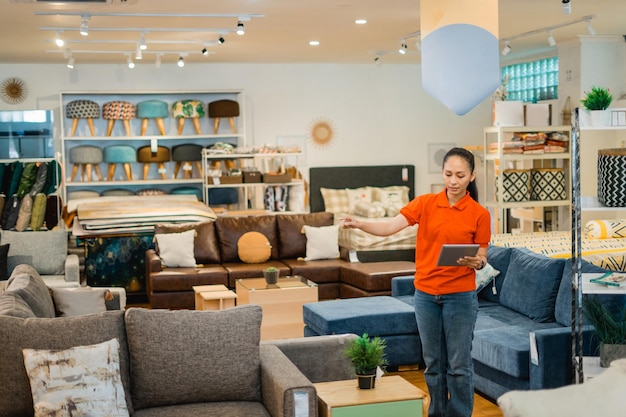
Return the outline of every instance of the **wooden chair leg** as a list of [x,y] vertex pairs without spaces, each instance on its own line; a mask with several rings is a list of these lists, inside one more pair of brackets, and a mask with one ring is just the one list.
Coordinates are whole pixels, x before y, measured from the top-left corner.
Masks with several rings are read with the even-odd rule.
[[111,136],[113,128],[114,128],[115,121],[114,119],[110,119],[108,120],[106,136]]
[[201,129],[200,123],[200,119],[196,117],[192,119],[196,134],[200,135],[202,134]]
[[176,179],[180,170],[182,162],[183,161],[176,161],[173,178]]
[[74,136],[78,125],[79,120],[78,118],[74,118],[73,120],[72,118],[72,124],[71,129],[70,136]]
[[102,181],[103,179],[99,164],[95,164],[94,167],[94,169],[96,173],[97,177],[99,181]]
[[91,181],[92,177],[92,164],[90,163],[86,164],[85,163],[86,175],[86,181]]
[[186,118],[179,118],[178,121],[178,134],[181,135],[182,135],[184,129],[185,119]]
[[86,173],[86,166],[85,164],[81,164],[81,181],[85,181]]
[[192,178],[193,168],[193,167],[190,162],[185,162],[183,163],[183,167],[184,175],[185,179],[189,179]]
[[130,163],[125,163],[123,164],[125,173],[128,180],[133,180],[133,176],[131,167]]
[[150,165],[149,163],[144,163],[143,170],[143,179],[146,180],[148,176]]
[[144,136],[146,132],[149,120],[150,119],[145,118],[143,120],[142,118],[141,131],[141,136]]
[[125,130],[127,136],[132,136],[132,133],[130,124],[130,120],[125,120],[127,119],[123,120],[123,123]]
[[159,162],[161,163],[158,163],[158,172],[160,173],[161,179],[165,180],[166,178],[166,170],[165,165],[163,162]]
[[237,133],[236,128],[235,119],[232,117],[230,117],[229,120],[232,133],[235,134]]
[[164,122],[162,118],[156,118],[155,120],[159,131],[162,136],[163,136],[166,134],[164,124]]
[[108,168],[108,178],[107,176],[108,181],[113,181],[114,177],[115,170],[116,168],[116,164],[114,163],[109,163]]
[[74,165],[73,163],[73,167],[71,175],[71,181],[73,182],[77,173],[78,173],[79,166],[80,165],[75,163]]
[[89,125],[90,131],[92,136],[95,136],[95,130],[94,123],[92,118],[88,118],[90,119],[87,119],[88,127]]
[[202,178],[204,174],[203,173],[202,165],[201,161],[196,161],[196,166],[200,174],[201,179]]
[[214,120],[214,134],[217,134],[219,129],[220,122],[220,118],[218,117],[217,116]]

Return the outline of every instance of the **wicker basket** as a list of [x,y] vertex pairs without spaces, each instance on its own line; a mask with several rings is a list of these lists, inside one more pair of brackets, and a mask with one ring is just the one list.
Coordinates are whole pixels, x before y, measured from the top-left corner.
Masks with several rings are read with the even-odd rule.
[[598,157],[597,166],[598,172],[597,194],[599,202],[604,205],[610,207],[626,207],[626,184],[623,179],[626,178],[626,148],[616,148],[614,149],[604,149],[598,150]]

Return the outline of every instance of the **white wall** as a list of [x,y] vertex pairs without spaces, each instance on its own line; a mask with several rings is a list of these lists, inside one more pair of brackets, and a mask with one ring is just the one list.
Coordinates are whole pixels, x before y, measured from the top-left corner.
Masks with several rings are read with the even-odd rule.
[[[416,193],[430,192],[430,183],[441,183],[441,174],[428,172],[428,143],[454,143],[459,146],[482,145],[482,129],[491,123],[491,103],[488,99],[464,116],[458,116],[430,97],[421,88],[420,65],[255,64],[189,64],[181,69],[174,66],[164,65],[157,69],[152,63],[140,64],[132,71],[124,65],[79,65],[73,70],[68,70],[65,65],[9,64],[0,65],[0,81],[10,77],[20,77],[28,87],[28,98],[18,106],[0,102],[0,110],[53,109],[59,121],[59,91],[154,91],[244,89],[246,126],[249,145],[272,144],[292,138],[304,146],[308,166],[370,165],[377,164],[416,164]],[[336,138],[330,146],[322,148],[308,142],[308,130],[314,121],[321,118],[331,121],[336,130]]]

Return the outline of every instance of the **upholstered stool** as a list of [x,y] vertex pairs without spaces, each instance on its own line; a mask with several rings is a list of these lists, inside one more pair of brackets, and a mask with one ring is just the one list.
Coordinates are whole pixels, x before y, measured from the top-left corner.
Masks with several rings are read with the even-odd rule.
[[136,162],[136,151],[132,146],[126,145],[112,145],[104,148],[104,160],[108,165],[108,180],[113,181],[117,164],[119,163],[123,164],[125,173],[128,180],[132,180],[133,178],[131,163]]
[[95,128],[92,120],[100,117],[100,106],[96,102],[88,100],[75,100],[67,103],[65,109],[66,117],[73,120],[72,121],[70,136],[74,136],[77,128],[79,119],[86,119],[92,136],[95,136]]
[[147,179],[151,163],[158,163],[158,172],[162,179],[165,179],[166,168],[164,163],[170,161],[170,149],[162,145],[157,147],[157,152],[152,152],[151,146],[144,146],[137,149],[137,161],[143,163],[144,163],[143,176],[143,180]]
[[121,101],[111,101],[113,102],[108,102],[103,105],[102,118],[108,120],[107,131],[106,136],[111,136],[112,131],[116,120],[122,120],[124,125],[127,136],[132,136],[132,132],[130,126],[130,120],[136,118],[136,109],[135,105],[129,102]]
[[147,128],[149,119],[154,119],[161,135],[166,135],[163,119],[169,116],[168,104],[164,101],[158,100],[148,100],[137,103],[137,118],[142,119],[141,130],[141,136],[145,135]]
[[201,135],[200,118],[205,116],[204,103],[198,100],[183,100],[172,103],[172,116],[178,120],[178,134],[182,135],[184,124],[186,119],[192,119],[195,130],[198,135]]
[[103,162],[103,153],[102,149],[96,146],[86,145],[79,146],[75,146],[69,150],[69,157],[70,161],[73,165],[71,177],[71,181],[74,181],[76,175],[80,166],[81,170],[81,181],[91,181],[92,173],[92,165],[96,173],[98,180],[102,181],[102,176],[99,164]]
[[174,195],[194,195],[199,199],[197,200],[202,201],[202,192],[200,189],[193,187],[179,187],[174,189],[173,189],[170,193]]
[[202,178],[202,167],[201,163],[202,157],[202,146],[194,144],[183,144],[172,147],[172,160],[176,162],[173,178],[175,179],[178,175],[181,165],[183,170],[185,179],[193,178],[193,167],[192,162],[195,162],[196,166]]
[[208,104],[208,114],[209,118],[214,118],[214,133],[217,134],[218,132],[221,118],[228,118],[229,120],[232,133],[236,133],[236,127],[235,123],[234,118],[239,116],[239,102],[232,100],[218,100]]

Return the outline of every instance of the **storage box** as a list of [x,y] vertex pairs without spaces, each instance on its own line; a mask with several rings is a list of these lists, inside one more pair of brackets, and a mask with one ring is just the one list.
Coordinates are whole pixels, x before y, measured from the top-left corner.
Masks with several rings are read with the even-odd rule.
[[[511,169],[503,171],[503,202],[515,202],[530,201],[530,170],[522,169]],[[498,186],[498,178],[496,178],[496,193],[498,193],[497,184]]]
[[493,101],[493,125],[497,127],[512,126],[524,126],[524,103],[521,101]]
[[291,182],[291,174],[287,173],[283,173],[285,174],[263,174],[262,178],[264,183],[282,183]]
[[242,183],[243,179],[244,178],[240,175],[234,175],[230,176],[210,177],[207,177],[207,180],[208,184],[216,185],[225,184],[235,184]]
[[531,200],[547,201],[554,200],[565,200],[567,197],[565,182],[565,171],[561,168],[536,168],[531,170]]
[[535,104],[529,103],[524,105],[525,113],[525,126],[549,126],[552,124],[551,109],[551,104]]
[[243,182],[246,183],[260,183],[262,179],[261,173],[258,171],[244,171],[243,174]]

